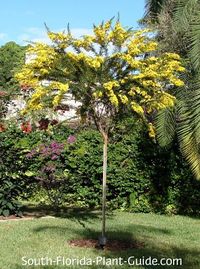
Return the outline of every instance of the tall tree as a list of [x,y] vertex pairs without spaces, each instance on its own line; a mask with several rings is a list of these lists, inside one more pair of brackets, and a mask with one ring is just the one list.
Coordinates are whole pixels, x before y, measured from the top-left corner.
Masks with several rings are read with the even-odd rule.
[[147,24],[151,23],[152,24],[157,23],[159,19],[158,18],[160,14],[163,9],[164,6],[169,3],[169,0],[146,0],[145,3],[145,14],[142,20],[142,22]]
[[[115,120],[117,116],[127,110],[130,110],[139,116],[147,122],[148,115],[155,111],[169,106],[173,106],[174,102],[174,98],[166,89],[169,84],[178,86],[182,86],[183,82],[178,78],[178,74],[184,70],[180,63],[180,59],[179,55],[172,53],[166,53],[158,56],[154,56],[157,47],[157,43],[149,37],[145,30],[136,32],[122,27],[119,21],[113,24],[111,20],[93,27],[93,35],[87,35],[79,39],[74,38],[68,29],[68,33],[54,33],[48,30],[48,34],[53,44],[52,46],[38,43],[27,51],[34,56],[32,60],[23,67],[22,71],[15,76],[23,84],[30,85],[34,90],[33,94],[31,95],[24,112],[32,111],[36,109],[41,109],[47,107],[55,107],[61,103],[64,98],[67,91],[70,91],[73,95],[81,104],[80,112],[83,117],[90,116],[101,134],[104,144],[103,148],[102,213],[102,234],[99,241],[102,246],[106,244],[105,229],[107,158],[107,150],[110,133],[115,126]],[[153,130],[152,125],[150,123],[149,128],[152,136]],[[43,82],[48,80],[48,84]]]

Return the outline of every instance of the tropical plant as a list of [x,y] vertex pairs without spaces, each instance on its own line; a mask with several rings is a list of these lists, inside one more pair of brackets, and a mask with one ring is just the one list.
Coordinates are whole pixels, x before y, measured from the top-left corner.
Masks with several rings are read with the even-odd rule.
[[156,14],[156,22],[152,14],[151,10],[154,10],[156,4],[151,1],[147,1],[145,18],[144,22],[158,30],[158,39],[162,50],[171,50],[180,54],[185,60],[185,64],[187,71],[184,76],[185,84],[181,91],[175,89],[174,94],[176,97],[176,106],[171,109],[168,108],[158,113],[156,120],[158,139],[159,143],[163,146],[167,146],[172,143],[174,137],[177,137],[180,147],[182,153],[189,163],[196,178],[200,178],[200,169],[199,138],[200,132],[199,128],[200,124],[199,114],[200,104],[200,100],[199,96],[200,92],[199,71],[200,63],[200,52],[199,48],[200,36],[200,19],[199,15],[200,5],[198,0],[182,0],[178,1],[172,0],[162,1],[162,4]]
[[158,22],[159,18],[158,20],[159,15],[163,9],[163,6],[169,3],[169,0],[146,0],[145,5],[145,14],[141,21],[143,23],[149,24],[149,23],[153,24]]

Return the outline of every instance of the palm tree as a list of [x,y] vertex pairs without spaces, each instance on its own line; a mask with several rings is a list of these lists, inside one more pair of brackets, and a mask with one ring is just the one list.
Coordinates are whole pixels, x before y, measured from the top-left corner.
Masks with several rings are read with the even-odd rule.
[[158,20],[158,16],[163,8],[163,6],[169,1],[167,0],[146,0],[145,7],[145,14],[142,20],[145,23],[150,23],[152,24],[157,22]]
[[167,146],[171,144],[175,136],[177,137],[180,147],[182,153],[189,163],[196,178],[200,179],[200,112],[200,40],[200,4],[198,0],[173,0],[153,1],[148,0],[146,3],[146,12],[142,22],[152,27],[158,31],[158,35],[157,37],[160,42],[162,50],[178,52],[184,60],[187,68],[187,72],[185,75],[185,86],[180,90],[174,89],[174,93],[177,101],[175,107],[173,108],[163,110],[158,113],[155,121],[157,129],[158,141],[162,146]]

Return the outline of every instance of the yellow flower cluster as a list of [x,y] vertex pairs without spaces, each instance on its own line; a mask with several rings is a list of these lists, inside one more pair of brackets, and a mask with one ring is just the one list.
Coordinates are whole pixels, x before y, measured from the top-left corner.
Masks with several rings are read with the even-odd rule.
[[121,100],[122,104],[128,104],[129,102],[129,100],[127,96],[123,94],[120,94],[118,95]]
[[166,92],[159,92],[155,98],[152,98],[148,100],[145,104],[145,106],[147,113],[151,113],[152,111],[164,109],[164,108],[174,106],[175,100],[176,100],[174,96],[171,95]]
[[38,78],[34,76],[34,72],[33,70],[29,68],[23,67],[21,71],[19,73],[15,74],[15,78],[19,81],[21,85],[27,85],[32,88],[35,88],[38,84]]
[[174,106],[175,98],[175,97],[171,95],[166,92],[164,92],[160,95],[159,102],[159,103],[163,105],[164,108]]
[[27,54],[28,55],[33,56],[31,60],[31,57],[27,64],[28,65],[30,65],[30,67],[44,68],[45,67],[51,66],[52,64],[55,60],[58,55],[52,47],[46,44],[40,43],[36,43],[36,44],[28,49]]
[[72,34],[67,34],[63,32],[59,32],[55,33],[50,31],[48,32],[48,36],[51,40],[51,41],[57,44],[59,48],[64,49],[68,47],[71,43],[72,36],[70,35]]
[[42,86],[37,86],[36,88],[35,86],[35,91],[32,95],[31,98],[27,104],[26,108],[22,110],[22,114],[24,114],[28,111],[32,111],[42,109],[43,107],[42,103],[41,102],[42,99],[45,95],[46,97],[46,92],[44,90]]
[[73,41],[73,45],[76,47],[85,49],[86,51],[90,50],[91,46],[95,40],[95,36],[85,35],[84,34],[83,39],[76,39]]
[[110,30],[111,26],[111,21],[107,21],[104,25],[102,22],[102,24],[98,26],[94,26],[93,31],[95,35],[95,42],[101,45],[105,44],[109,42],[108,31]]
[[130,54],[126,54],[122,53],[120,54],[122,55],[118,54],[118,58],[119,57],[125,61],[126,61],[129,66],[134,69],[136,69],[140,68],[141,64],[141,60],[137,59],[136,60],[134,56],[133,58]]
[[110,81],[105,83],[104,82],[103,86],[106,90],[110,91],[115,87],[119,87],[120,85],[118,81]]
[[178,77],[172,76],[173,77],[169,78],[170,82],[174,85],[178,87],[180,87],[184,86],[184,82],[180,79],[176,78]]
[[148,126],[149,137],[154,138],[155,138],[156,135],[155,128],[152,123],[149,123]]
[[166,57],[169,59],[179,60],[178,61],[180,60],[180,55],[179,55],[175,53],[165,53],[165,57]]
[[35,90],[33,94],[32,93],[31,98],[27,104],[27,106],[25,110],[23,110],[23,114],[24,113],[29,110],[31,111],[34,110],[38,110],[43,108],[44,107],[42,103],[43,103],[43,98],[46,98],[48,94],[51,98],[52,95],[53,100],[52,102],[53,106],[57,106],[61,101],[62,100],[64,95],[68,90],[69,87],[68,84],[66,84],[59,82],[52,82],[47,86],[45,87],[41,85],[35,87],[34,90]]
[[96,91],[93,93],[93,97],[96,99],[98,99],[102,97],[103,95],[102,91],[98,90],[100,91]]
[[[111,20],[94,27],[92,35],[86,35],[78,39],[71,36],[71,34],[49,32],[48,34],[54,46],[38,43],[29,49],[28,53],[33,55],[32,60],[26,63],[22,69],[16,76],[20,83],[30,85],[35,90],[28,103],[29,109],[37,109],[43,107],[47,94],[52,101],[53,106],[57,106],[61,101],[68,88],[74,86],[78,97],[82,90],[80,81],[87,80],[86,85],[89,92],[93,89],[90,95],[93,101],[101,100],[110,106],[118,107],[121,104],[131,107],[134,112],[144,116],[144,110],[148,113],[174,104],[175,98],[165,91],[165,85],[172,85],[179,87],[184,85],[183,81],[179,78],[179,73],[185,70],[180,61],[180,56],[174,53],[167,53],[157,56],[152,56],[157,48],[157,43],[149,37],[145,30],[134,32],[122,27],[118,20],[113,26]],[[62,82],[64,76],[66,83],[57,82],[57,72],[61,72]],[[49,85],[46,86],[41,83],[45,77],[49,81]],[[56,70],[55,77],[52,78],[52,73]],[[147,51],[150,56],[143,57]]]
[[92,57],[87,56],[85,59],[85,61],[89,66],[93,68],[98,69],[104,61],[104,58],[100,56]]
[[135,57],[133,56],[141,55],[147,52],[155,51],[156,50],[158,45],[157,42],[155,42],[149,39],[145,34],[147,32],[149,32],[148,28],[147,30],[142,30],[134,33],[133,37],[129,43],[128,46],[128,52],[131,56]]
[[53,90],[57,90],[61,92],[66,93],[68,91],[69,87],[69,86],[68,84],[55,81],[54,81],[50,83],[49,88],[51,88]]
[[144,110],[141,105],[140,106],[137,102],[133,101],[131,103],[132,110],[138,114],[143,115],[144,114]]
[[56,91],[56,93],[53,99],[52,103],[54,107],[59,105],[59,104],[62,100],[64,95],[68,90],[70,85],[59,82],[52,82],[49,87],[52,91]]
[[121,24],[119,23],[121,22],[117,22],[114,27],[114,29],[110,31],[109,36],[109,41],[113,42],[113,44],[118,46],[122,46],[127,39],[131,36],[131,32],[130,32],[123,28]]
[[108,96],[110,101],[114,106],[118,106],[119,102],[118,98],[113,89],[119,87],[120,85],[118,81],[111,81],[104,83],[103,86],[106,91],[105,91],[107,95]]
[[69,58],[77,63],[79,62],[83,62],[87,65],[92,68],[98,69],[104,61],[104,58],[101,56],[92,57],[87,55],[82,52],[78,54],[71,52],[67,52],[67,54],[66,54]]

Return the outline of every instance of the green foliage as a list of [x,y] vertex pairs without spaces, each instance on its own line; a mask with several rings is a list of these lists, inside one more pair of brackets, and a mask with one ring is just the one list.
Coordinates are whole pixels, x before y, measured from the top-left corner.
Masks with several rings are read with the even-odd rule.
[[0,214],[7,215],[11,214],[15,214],[19,215],[21,214],[20,207],[18,200],[20,196],[25,196],[28,186],[26,179],[25,173],[27,166],[25,155],[26,151],[26,147],[21,146],[19,149],[18,144],[21,139],[25,139],[24,134],[15,128],[11,127],[5,132],[0,133],[0,149],[1,147],[0,156]]
[[144,24],[157,29],[157,39],[162,51],[174,51],[180,54],[184,61],[187,71],[184,75],[185,86],[179,91],[175,89],[174,94],[177,100],[175,110],[167,109],[160,112],[156,120],[157,124],[157,133],[160,144],[165,146],[171,143],[174,137],[178,137],[179,145],[182,153],[190,165],[192,171],[198,180],[200,177],[200,157],[199,152],[200,120],[200,101],[199,97],[200,87],[199,75],[200,65],[200,48],[199,44],[200,36],[200,4],[198,0],[176,0],[156,1],[148,0],[146,7],[146,16],[144,19]]
[[75,180],[74,189],[73,191],[74,195],[74,199],[79,205],[93,207],[100,205],[101,193],[101,189],[102,167],[102,158],[103,154],[102,149],[102,140],[100,134],[95,130],[82,130],[77,136],[77,141],[73,144],[70,145],[66,154],[66,168],[72,173]]
[[0,88],[7,90],[19,89],[18,83],[14,78],[14,73],[21,68],[21,67],[24,63],[25,51],[26,47],[23,47],[19,45],[14,42],[8,42],[0,48],[0,79],[1,77],[0,84]]
[[[6,131],[0,134],[1,157],[0,168],[0,204],[1,214],[19,214],[20,208],[17,202],[24,199],[34,202],[56,206],[64,205],[99,208],[101,204],[102,190],[102,146],[103,142],[99,132],[91,128],[79,130],[73,130],[63,125],[59,125],[49,131],[34,131],[26,135],[17,127],[10,126]],[[178,152],[176,144],[172,144],[172,150],[162,150],[153,142],[149,139],[146,130],[140,121],[129,118],[125,118],[116,123],[116,131],[110,134],[110,138],[108,158],[108,178],[107,193],[108,207],[111,209],[115,208],[132,212],[154,212],[168,214],[178,214],[199,215],[200,201],[200,183],[192,177],[188,166]],[[45,149],[50,149],[51,144],[63,146],[55,159],[51,159],[55,154],[47,150],[44,157]],[[76,139],[72,144],[68,140],[69,135],[74,135]],[[31,159],[30,153],[34,153]]]
[[14,42],[8,42],[0,48],[0,91],[4,92],[4,96],[0,98],[0,118],[2,118],[5,114],[7,110],[6,109],[6,105],[7,105],[9,101],[13,100],[19,92],[20,89],[19,84],[14,77],[15,72],[20,69],[23,64],[24,64],[25,56],[25,51],[26,47],[21,46],[17,44]]

